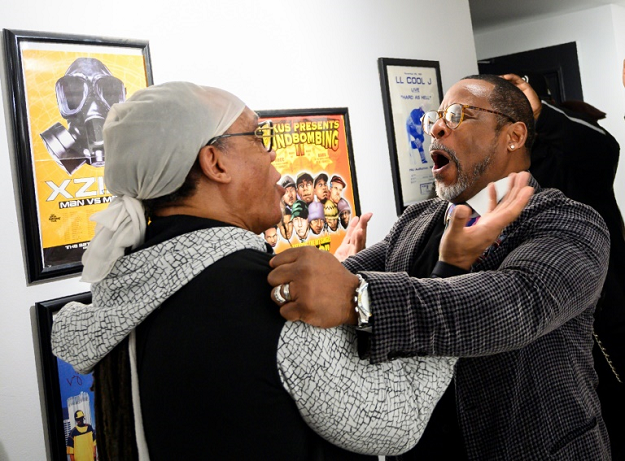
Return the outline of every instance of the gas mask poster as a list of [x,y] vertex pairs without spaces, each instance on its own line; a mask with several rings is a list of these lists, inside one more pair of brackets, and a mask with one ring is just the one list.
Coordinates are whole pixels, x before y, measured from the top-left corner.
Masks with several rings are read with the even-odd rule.
[[282,218],[277,224],[263,233],[265,240],[278,252],[288,248],[308,245],[333,253],[343,240],[347,226],[352,217],[360,214],[358,194],[351,142],[348,113],[347,108],[278,111],[260,111],[261,121],[271,120],[273,127],[273,148],[277,154],[273,164],[282,175],[279,182],[285,191],[281,200]]
[[111,106],[124,101],[136,91],[152,84],[146,41],[132,44],[125,40],[90,39],[73,37],[63,40],[59,36],[21,35],[5,30],[5,41],[15,44],[15,51],[8,61],[16,84],[14,88],[21,90],[17,96],[16,133],[15,145],[22,185],[23,225],[27,233],[37,229],[37,235],[27,236],[28,247],[29,281],[80,271],[80,260],[95,231],[95,223],[89,219],[92,214],[107,207],[112,198],[104,182],[104,169],[106,154],[103,144],[102,131],[105,119]]

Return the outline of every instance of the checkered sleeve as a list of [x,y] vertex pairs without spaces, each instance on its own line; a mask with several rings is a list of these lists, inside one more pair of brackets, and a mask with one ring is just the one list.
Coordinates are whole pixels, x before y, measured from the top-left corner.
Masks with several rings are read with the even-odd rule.
[[363,270],[376,271],[384,271],[385,267],[385,258],[388,242],[386,238],[384,240],[370,247],[360,251],[359,253],[350,257],[343,262],[344,266],[353,273],[356,273]]
[[600,294],[607,267],[609,248],[609,237],[603,220],[591,208],[563,198],[561,194],[552,199],[546,198],[534,199],[516,222],[504,230],[503,241],[489,249],[484,258],[473,266],[472,273],[444,279],[418,279],[409,277],[402,265],[392,265],[396,258],[391,251],[387,255],[386,272],[362,272],[369,284],[369,294],[374,320],[371,347],[371,361],[375,363],[403,356],[430,355],[465,357],[488,355],[521,348],[543,335],[557,328],[587,309],[593,309]]
[[324,330],[299,322],[287,322],[281,333],[277,355],[279,375],[285,388],[294,400],[304,420],[319,434],[332,443],[353,452],[376,455],[396,455],[407,451],[417,443],[436,404],[450,382],[456,358],[412,358],[372,365],[368,361],[360,360],[356,351],[356,336],[353,328],[347,326]]

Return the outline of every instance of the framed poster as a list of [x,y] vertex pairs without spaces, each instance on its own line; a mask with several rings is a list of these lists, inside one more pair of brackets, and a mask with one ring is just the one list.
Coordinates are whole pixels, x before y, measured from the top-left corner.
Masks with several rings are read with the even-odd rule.
[[332,252],[341,244],[351,217],[360,214],[360,208],[347,107],[322,109],[259,111],[260,121],[272,120],[274,127],[274,149],[276,153],[275,166],[282,175],[279,183],[287,190],[281,200],[282,220],[274,227],[266,230],[263,235],[277,253],[288,248],[308,245]]
[[443,97],[441,82],[439,63],[435,61],[429,61],[383,58],[379,58],[378,62],[389,148],[397,212],[398,216],[411,204],[433,197],[435,193],[432,171],[433,163],[429,154],[430,137],[424,135],[420,119],[426,111],[438,109]]
[[72,301],[91,303],[91,292],[79,294],[36,303],[35,308],[40,358],[40,371],[43,387],[47,436],[52,461],[69,461],[70,457],[67,453],[68,443],[71,447],[73,441],[69,440],[73,430],[77,426],[81,426],[81,432],[89,432],[95,439],[96,433],[94,395],[92,389],[93,379],[91,374],[87,375],[76,373],[70,365],[54,356],[51,349],[51,332],[54,315],[66,304]]
[[95,223],[88,220],[92,214],[105,208],[112,198],[103,181],[103,168],[105,161],[102,134],[104,120],[112,104],[123,101],[136,91],[153,83],[148,42],[3,29],[5,58],[17,178],[21,210],[23,240],[26,256],[28,282],[80,272],[82,255],[94,233]]

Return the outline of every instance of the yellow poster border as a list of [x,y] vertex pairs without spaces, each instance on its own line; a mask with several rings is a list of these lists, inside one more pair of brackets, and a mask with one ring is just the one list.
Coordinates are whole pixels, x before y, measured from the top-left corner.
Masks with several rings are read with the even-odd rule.
[[[149,42],[145,40],[65,34],[7,29],[3,29],[5,70],[8,92],[8,101],[11,118],[10,140],[12,147],[14,161],[12,165],[18,196],[20,224],[26,265],[26,276],[29,283],[76,274],[82,271],[81,257],[90,239],[68,240],[52,247],[43,247],[42,219],[54,220],[60,218],[53,213],[44,217],[40,215],[39,204],[47,201],[43,192],[38,190],[36,180],[38,169],[44,162],[35,162],[35,149],[41,149],[41,133],[32,133],[34,121],[29,109],[28,93],[41,88],[30,88],[25,69],[35,67],[32,72],[45,72],[49,69],[29,65],[25,50],[44,50],[50,53],[69,53],[73,56],[83,56],[87,58],[98,53],[106,53],[139,57],[137,67],[127,70],[145,79],[144,87],[153,84]],[[89,180],[98,192],[87,192],[91,204],[101,205],[110,199],[100,177],[91,174]],[[86,230],[84,206],[79,220],[72,222],[72,212],[65,209],[67,223],[77,235],[92,235],[92,229]],[[58,192],[63,192],[62,180],[51,186]],[[65,207],[80,205],[80,202],[66,201]],[[63,124],[57,123],[57,129],[66,135]],[[78,186],[86,190],[86,184],[83,180]],[[72,182],[70,170],[66,179]],[[95,169],[90,163],[85,168]],[[66,121],[59,115],[60,122]],[[126,87],[126,97],[130,96]],[[54,158],[46,166],[54,163]],[[97,166],[102,167],[102,160]]]

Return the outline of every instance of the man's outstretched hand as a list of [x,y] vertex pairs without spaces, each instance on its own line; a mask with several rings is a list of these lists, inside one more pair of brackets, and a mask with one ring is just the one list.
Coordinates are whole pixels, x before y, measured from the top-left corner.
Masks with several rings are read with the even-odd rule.
[[448,226],[441,240],[439,251],[439,259],[444,262],[467,270],[498,237],[506,226],[518,218],[534,192],[533,187],[527,185],[530,177],[529,172],[510,173],[510,187],[508,192],[501,201],[497,204],[495,187],[493,183],[489,184],[490,205],[489,212],[484,215],[471,227],[465,227],[471,213],[470,207],[463,205],[456,206],[453,212]]
[[353,217],[347,227],[345,236],[341,244],[335,251],[334,256],[341,262],[365,248],[366,244],[367,228],[368,223],[372,216],[372,213],[368,212],[359,217]]

